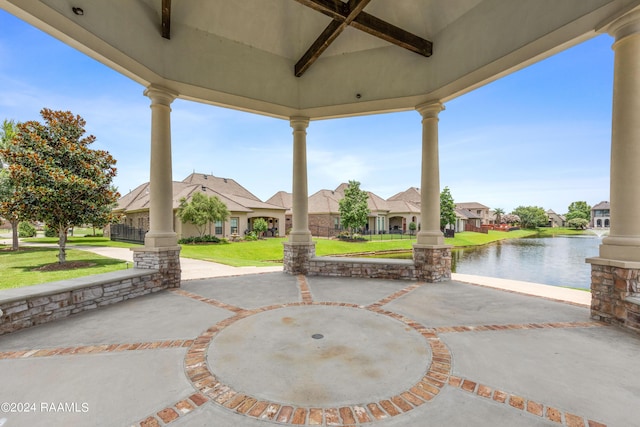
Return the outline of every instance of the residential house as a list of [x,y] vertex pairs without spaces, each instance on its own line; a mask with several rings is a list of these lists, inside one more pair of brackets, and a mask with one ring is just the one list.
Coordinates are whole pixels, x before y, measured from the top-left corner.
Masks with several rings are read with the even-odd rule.
[[591,221],[590,226],[594,228],[610,228],[610,202],[606,201],[602,201],[591,208]]
[[566,219],[565,217],[554,212],[554,211],[550,209],[546,211],[546,212],[548,219],[548,226],[551,227],[564,227],[565,225]]
[[466,202],[464,203],[456,203],[455,205],[457,209],[467,210],[471,212],[480,217],[480,221],[481,225],[486,225],[495,223],[495,214],[490,213],[490,208],[477,202]]
[[[183,223],[177,218],[177,210],[183,197],[188,200],[196,193],[200,192],[210,196],[216,196],[225,204],[230,214],[228,219],[224,222],[220,221],[208,225],[205,233],[221,237],[226,237],[236,234],[243,234],[253,229],[253,222],[258,218],[264,218],[268,225],[268,236],[280,236],[281,227],[285,222],[285,215],[286,209],[280,206],[263,202],[233,179],[216,177],[212,175],[193,173],[182,181],[173,182],[173,193],[174,229],[179,238],[183,238],[198,235],[198,231],[193,224]],[[144,183],[119,199],[115,211],[122,214],[122,220],[125,224],[144,230],[149,230],[149,183]]]
[[[389,233],[406,233],[410,231],[409,223],[413,222],[418,226],[420,212],[419,205],[400,197],[400,193],[392,198],[386,200],[371,192],[368,192],[368,205],[370,212],[365,231],[376,234]],[[347,187],[348,183],[342,183],[334,190],[322,189],[310,196],[308,200],[309,228],[313,235],[329,237],[336,235],[341,229],[339,209],[339,200],[344,197],[344,191]],[[291,216],[292,198],[290,193],[280,191],[266,201],[268,203],[277,205],[286,209],[286,216],[287,232],[291,227]],[[409,189],[406,194],[415,193]],[[419,192],[417,196],[419,201]]]
[[455,211],[456,217],[456,221],[453,228],[455,232],[472,231],[478,231],[481,229],[482,221],[482,217],[477,213],[467,209],[460,208],[456,208]]

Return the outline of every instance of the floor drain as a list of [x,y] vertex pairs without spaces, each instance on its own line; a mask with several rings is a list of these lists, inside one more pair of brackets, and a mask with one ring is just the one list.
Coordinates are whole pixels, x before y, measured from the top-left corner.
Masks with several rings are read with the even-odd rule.
[[320,339],[324,338],[324,335],[320,334],[313,334],[311,337],[314,339]]

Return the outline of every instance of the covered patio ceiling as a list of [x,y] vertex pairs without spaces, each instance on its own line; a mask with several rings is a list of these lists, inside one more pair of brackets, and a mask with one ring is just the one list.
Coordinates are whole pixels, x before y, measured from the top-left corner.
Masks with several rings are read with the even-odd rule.
[[[432,0],[349,0],[194,0],[184,1],[152,0],[0,0],[1,7],[146,86],[153,84],[175,91],[182,98],[283,118],[302,116],[316,119],[414,109],[416,105],[433,100],[446,101],[595,35],[602,26],[639,4],[638,0]],[[377,19],[372,25],[380,34],[374,34],[364,17]],[[407,46],[400,43],[408,35],[414,38]],[[304,60],[311,50],[312,61]]]

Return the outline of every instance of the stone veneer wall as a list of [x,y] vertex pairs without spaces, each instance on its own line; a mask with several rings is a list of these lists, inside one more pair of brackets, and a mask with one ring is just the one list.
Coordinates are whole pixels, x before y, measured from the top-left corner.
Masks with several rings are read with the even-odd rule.
[[428,246],[414,245],[413,250],[413,258],[416,271],[415,273],[416,279],[428,282],[437,282],[451,280],[451,246],[446,245],[440,246]]
[[141,269],[148,269],[159,270],[164,283],[162,284],[163,288],[176,288],[180,287],[181,275],[180,261],[179,257],[180,251],[180,246],[166,248],[149,248],[143,247],[133,249],[133,254],[134,268]]
[[617,325],[640,333],[640,287],[638,283],[640,275],[640,269],[632,268],[625,268],[598,262],[594,260],[588,260],[592,263],[591,284],[592,301],[591,306],[591,318]]
[[284,251],[283,268],[285,273],[292,274],[307,274],[310,266],[310,261],[315,255],[315,243],[300,243],[284,242]]
[[74,314],[130,299],[161,290],[166,288],[168,282],[163,280],[161,272],[156,269],[130,269],[27,287],[10,289],[0,291],[0,335],[63,318]]
[[304,268],[304,274],[312,276],[353,277],[410,280],[419,280],[429,282],[439,282],[451,279],[451,250],[449,246],[441,247],[414,247],[414,260],[398,260],[367,258],[335,257],[319,257],[311,256]]

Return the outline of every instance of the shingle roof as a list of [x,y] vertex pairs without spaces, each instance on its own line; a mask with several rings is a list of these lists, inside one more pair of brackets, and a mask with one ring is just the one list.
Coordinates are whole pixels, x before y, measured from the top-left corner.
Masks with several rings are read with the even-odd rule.
[[196,173],[194,172],[185,178],[182,182],[192,184],[198,184],[203,185],[221,194],[238,196],[253,200],[260,201],[260,199],[254,195],[234,180],[230,178],[224,178],[218,177],[208,174]]
[[598,210],[610,209],[610,202],[606,201],[602,201],[596,205],[592,207],[592,211],[593,210],[599,209]]
[[465,202],[463,203],[455,203],[456,207],[463,209],[488,209],[490,208],[477,202]]
[[419,206],[421,202],[421,196],[420,189],[416,187],[411,187],[406,190],[402,192],[396,194],[387,199],[389,201],[399,201],[397,200],[407,201]]
[[481,216],[478,215],[474,213],[467,209],[460,208],[456,208],[455,210],[456,216],[461,218],[464,219],[481,219]]
[[[181,182],[173,182],[172,197],[173,209],[177,209],[182,198],[190,199],[194,193],[199,192],[216,196],[226,205],[228,210],[232,212],[251,212],[256,209],[286,210],[283,206],[263,202],[239,184],[234,179],[220,178],[210,175],[193,173]],[[117,211],[132,211],[145,210],[149,208],[149,182],[137,187],[132,191],[118,200]]]

